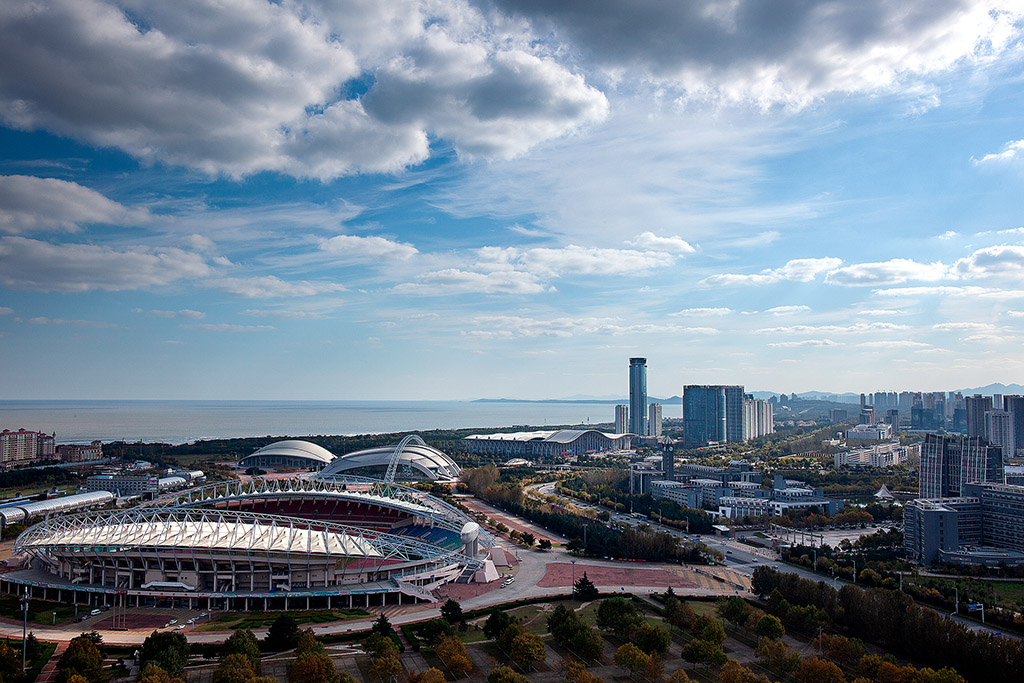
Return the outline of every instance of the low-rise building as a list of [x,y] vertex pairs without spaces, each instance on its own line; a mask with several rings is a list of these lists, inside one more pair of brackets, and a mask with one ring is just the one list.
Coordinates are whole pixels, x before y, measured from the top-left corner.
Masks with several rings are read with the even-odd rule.
[[846,436],[848,442],[855,441],[879,441],[891,439],[893,435],[892,425],[885,423],[867,423],[856,425],[847,431]]
[[897,440],[878,444],[835,453],[834,464],[836,468],[847,467],[890,467],[905,463],[911,459],[920,457],[920,443],[904,447]]
[[102,459],[103,455],[101,441],[95,440],[88,445],[78,444],[64,444],[57,446],[57,454],[62,462],[67,463],[84,462]]
[[468,450],[475,453],[493,453],[512,456],[529,457],[548,457],[578,455],[587,453],[629,449],[635,435],[628,433],[604,433],[591,429],[569,429],[565,430],[486,434],[478,434],[465,437]]

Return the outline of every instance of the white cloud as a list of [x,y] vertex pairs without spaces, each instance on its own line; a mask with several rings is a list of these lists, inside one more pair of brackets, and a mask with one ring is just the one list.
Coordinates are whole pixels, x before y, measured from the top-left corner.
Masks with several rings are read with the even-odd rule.
[[862,348],[882,348],[905,349],[918,349],[929,348],[930,344],[908,340],[876,340],[874,341],[862,342],[856,345]]
[[1005,316],[1013,318],[1024,318],[1024,311],[1006,311]]
[[638,248],[656,251],[661,251],[678,254],[690,254],[695,252],[696,250],[690,243],[678,236],[666,237],[657,236],[650,232],[644,232],[627,243]]
[[14,309],[7,307],[0,307],[0,315],[9,315],[14,313]]
[[117,327],[116,324],[104,321],[77,319],[51,318],[47,317],[34,317],[27,320],[28,323],[34,325],[52,325],[69,326],[87,328],[108,328]]
[[798,325],[774,327],[757,329],[756,333],[775,334],[802,334],[825,333],[846,333],[855,334],[884,331],[908,330],[908,326],[885,322],[873,322],[867,323],[859,322],[848,325],[820,325],[816,326],[806,325]]
[[627,323],[617,318],[584,317],[574,318],[538,319],[521,316],[499,315],[501,316],[479,316],[473,320],[476,329],[465,332],[466,335],[478,338],[501,339],[547,337],[566,338],[584,335],[616,336],[657,333],[680,333],[713,334],[718,332],[711,328],[685,328],[681,326],[640,323]]
[[39,232],[76,232],[83,225],[102,223],[118,225],[127,225],[144,222],[150,217],[145,209],[131,209],[109,199],[96,191],[75,183],[58,179],[18,175],[0,176],[0,232],[12,233]]
[[943,240],[950,240],[960,236],[958,232],[951,230],[949,230],[937,236],[938,239]]
[[[430,155],[429,137],[450,141],[461,155],[508,158],[548,139],[569,133],[607,116],[607,99],[515,25],[506,21],[493,22],[465,1],[398,0],[381,9],[362,2],[318,3],[187,0],[172,3],[110,2],[104,0],[57,0],[41,5],[4,5],[0,12],[0,117],[10,126],[26,130],[43,129],[101,146],[116,147],[142,160],[158,160],[236,176],[269,170],[325,179],[353,172],[391,172],[424,160]],[[351,82],[370,83],[365,93],[349,94]]]
[[548,287],[543,284],[532,274],[509,269],[504,269],[483,273],[452,268],[431,272],[421,276],[417,283],[403,283],[392,288],[395,293],[434,296],[442,296],[461,293],[500,294],[534,294],[547,291]]
[[151,317],[166,318],[193,319],[193,320],[205,318],[205,313],[190,309],[182,309],[174,311],[170,310],[152,310],[146,311],[140,308],[136,308],[131,311],[137,313],[144,314]]
[[967,322],[946,322],[932,325],[932,329],[939,331],[969,331],[990,330],[994,329],[994,325],[989,323]]
[[230,294],[247,298],[304,297],[327,293],[346,291],[345,287],[337,283],[320,281],[285,281],[271,275],[242,278],[221,278],[208,281],[208,284]]
[[865,310],[857,311],[857,315],[862,315],[876,317],[906,315],[907,311],[899,309],[869,309]]
[[693,308],[685,309],[668,315],[671,317],[690,316],[726,316],[733,312],[731,308],[717,307],[706,307],[704,308]]
[[1010,276],[1016,278],[1024,277],[1024,246],[1004,245],[999,245],[978,249],[970,257],[958,260],[952,269],[963,278],[980,278],[998,276]]
[[785,280],[808,282],[820,275],[841,266],[842,260],[834,257],[792,259],[778,269],[770,269],[754,274],[718,274],[705,278],[700,284],[708,286],[759,285],[771,284]]
[[614,249],[569,245],[561,248],[532,248],[528,249],[489,247],[479,250],[481,259],[477,267],[484,269],[514,267],[542,277],[563,277],[569,275],[643,275],[653,269],[672,265],[676,259],[674,255],[658,251],[641,251],[629,249]]
[[274,318],[286,320],[298,320],[319,319],[324,318],[324,314],[316,311],[302,311],[279,309],[248,309],[241,312],[244,315],[255,317]]
[[359,260],[369,259],[374,260],[384,258],[406,260],[417,254],[418,250],[413,245],[389,240],[378,236],[338,235],[320,242],[319,249],[338,257]]
[[776,342],[768,344],[769,347],[780,348],[820,347],[837,346],[841,344],[828,339],[809,339],[807,340],[780,342]]
[[201,256],[176,248],[155,248],[136,246],[119,249],[94,245],[70,243],[55,244],[17,236],[0,237],[0,284],[11,288],[43,291],[84,292],[95,290],[116,291],[138,289],[166,285],[181,279],[194,279],[209,276],[213,271]]
[[986,154],[980,159],[976,159],[972,157],[972,162],[976,164],[991,163],[1004,163],[1012,161],[1019,156],[1024,156],[1024,139],[1020,140],[1012,141],[1006,143],[1001,152]]
[[777,316],[794,314],[811,310],[809,306],[803,305],[787,305],[785,306],[779,306],[771,308],[765,310],[764,313],[772,314]]
[[902,297],[937,296],[966,297],[983,298],[1001,300],[1024,298],[1024,290],[1006,290],[976,286],[921,286],[917,287],[887,288],[874,290],[874,294],[881,296]]
[[243,325],[223,323],[196,323],[192,324],[182,324],[178,326],[183,329],[212,332],[220,332],[237,333],[272,331],[276,328],[272,326],[258,325]]
[[826,283],[850,286],[873,286],[897,284],[910,280],[935,281],[948,277],[948,268],[942,263],[923,264],[909,259],[896,258],[885,262],[861,263],[839,268],[828,273],[825,279]]

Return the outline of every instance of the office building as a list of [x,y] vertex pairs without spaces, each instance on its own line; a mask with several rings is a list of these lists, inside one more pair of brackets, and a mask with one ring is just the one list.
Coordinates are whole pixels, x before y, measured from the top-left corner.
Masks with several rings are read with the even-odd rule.
[[662,436],[662,405],[659,403],[651,403],[649,406],[647,432],[647,436],[658,437]]
[[636,357],[629,359],[629,388],[630,392],[629,415],[629,432],[637,436],[645,436],[647,432],[647,403],[646,358]]
[[662,470],[665,479],[671,481],[675,480],[675,468],[674,453],[670,446],[665,446],[662,455]]
[[1020,396],[1004,396],[1004,408],[1012,417],[1015,439],[1014,454],[1019,453],[1024,449],[1024,397]]
[[838,469],[842,467],[877,467],[882,468],[896,466],[920,455],[920,443],[907,446],[900,445],[900,441],[891,441],[870,446],[862,447],[851,450],[839,452],[834,455],[834,466]]
[[597,454],[602,452],[628,450],[632,441],[632,435],[619,433],[608,434],[589,429],[567,429],[567,430],[482,434],[468,435],[465,439],[467,449],[472,453],[491,453],[515,457],[537,458],[548,457],[566,457]]
[[832,408],[829,412],[829,418],[830,422],[835,423],[840,423],[848,421],[848,411],[845,409],[840,409]]
[[688,385],[683,388],[684,443],[690,446],[700,446],[712,443],[721,443],[742,442],[744,437],[743,422],[743,402],[745,397],[743,387],[735,385],[728,386],[718,385]]
[[919,497],[925,499],[935,499],[961,496],[963,485],[969,483],[1002,482],[1002,455],[1000,447],[987,445],[980,439],[957,435],[951,436],[927,434],[921,448],[921,458],[919,488]]
[[988,396],[974,395],[965,399],[966,407],[966,432],[968,437],[985,439],[985,413],[993,409],[992,397]]
[[614,431],[620,434],[626,433],[629,429],[629,424],[628,419],[629,413],[629,409],[627,405],[621,404],[615,406]]
[[893,433],[891,425],[886,423],[874,424],[859,424],[850,429],[846,433],[847,441],[865,441],[886,440],[892,438]]

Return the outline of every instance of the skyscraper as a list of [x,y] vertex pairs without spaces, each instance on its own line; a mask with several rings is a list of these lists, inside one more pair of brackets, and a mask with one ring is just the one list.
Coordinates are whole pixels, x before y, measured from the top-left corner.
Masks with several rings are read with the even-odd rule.
[[986,445],[982,439],[959,436],[927,434],[922,445],[919,486],[919,497],[924,498],[942,498],[960,496],[963,484],[979,482],[1002,482],[1002,453],[999,447]]
[[652,403],[649,405],[648,424],[648,436],[659,437],[662,435],[662,405],[659,403]]
[[624,404],[615,405],[614,431],[619,434],[626,433],[629,428],[628,416],[629,414],[629,407]]
[[985,413],[987,441],[991,444],[1001,447],[1003,458],[1013,457],[1016,449],[1016,443],[1014,415],[1004,410],[992,410]]
[[630,392],[629,415],[629,432],[644,437],[647,433],[647,395],[646,372],[646,358],[635,357],[629,359],[629,382]]
[[684,440],[688,446],[698,446],[713,442],[723,443],[730,442],[742,442],[744,438],[743,418],[744,410],[744,390],[742,386],[706,385],[685,385],[683,391]]
[[1005,410],[1010,413],[1012,417],[1015,437],[1014,453],[1018,452],[1024,449],[1024,397],[1020,396],[1004,396],[1004,403]]
[[985,412],[992,410],[993,406],[991,396],[982,396],[977,394],[966,398],[967,422],[967,437],[975,437],[986,438],[985,429]]

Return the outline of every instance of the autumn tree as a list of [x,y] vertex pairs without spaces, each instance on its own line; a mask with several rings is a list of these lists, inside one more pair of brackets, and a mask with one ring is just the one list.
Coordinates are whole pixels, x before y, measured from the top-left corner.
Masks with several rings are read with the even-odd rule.
[[257,675],[256,669],[252,662],[246,655],[235,653],[227,656],[214,672],[212,679],[213,683],[247,683]]
[[488,675],[486,683],[530,683],[530,680],[525,676],[516,672],[507,666],[502,666],[494,668]]
[[457,677],[461,677],[467,674],[472,668],[472,664],[464,644],[458,637],[451,635],[441,639],[435,651],[445,664],[449,671]]
[[416,672],[409,674],[408,679],[408,683],[446,683],[446,678],[443,672],[436,668],[432,667],[424,671]]
[[571,658],[566,660],[565,665],[565,673],[564,678],[567,683],[603,683],[603,679],[591,673],[584,664]]
[[239,629],[234,632],[225,642],[222,650],[226,656],[233,654],[239,654],[243,655],[249,659],[254,669],[258,674],[261,656],[258,641],[252,631],[247,629],[243,630]]
[[[173,677],[166,671],[154,664],[150,663],[143,667],[135,683],[183,683],[183,679]],[[72,677],[67,683],[75,683]]]
[[523,669],[531,669],[535,663],[543,661],[546,656],[544,645],[542,640],[536,635],[523,630],[512,641],[510,654],[514,661],[520,665]]
[[846,679],[841,669],[833,662],[812,656],[803,660],[793,676],[802,683],[846,683]]
[[72,676],[77,674],[83,677],[90,683],[96,683],[101,677],[102,655],[94,642],[86,636],[79,636],[71,640],[58,663],[57,683],[67,683]]
[[637,647],[631,643],[626,643],[617,650],[613,659],[616,664],[625,668],[634,676],[641,675],[651,678],[659,677],[662,672],[662,662],[660,657],[655,657],[645,654]]

